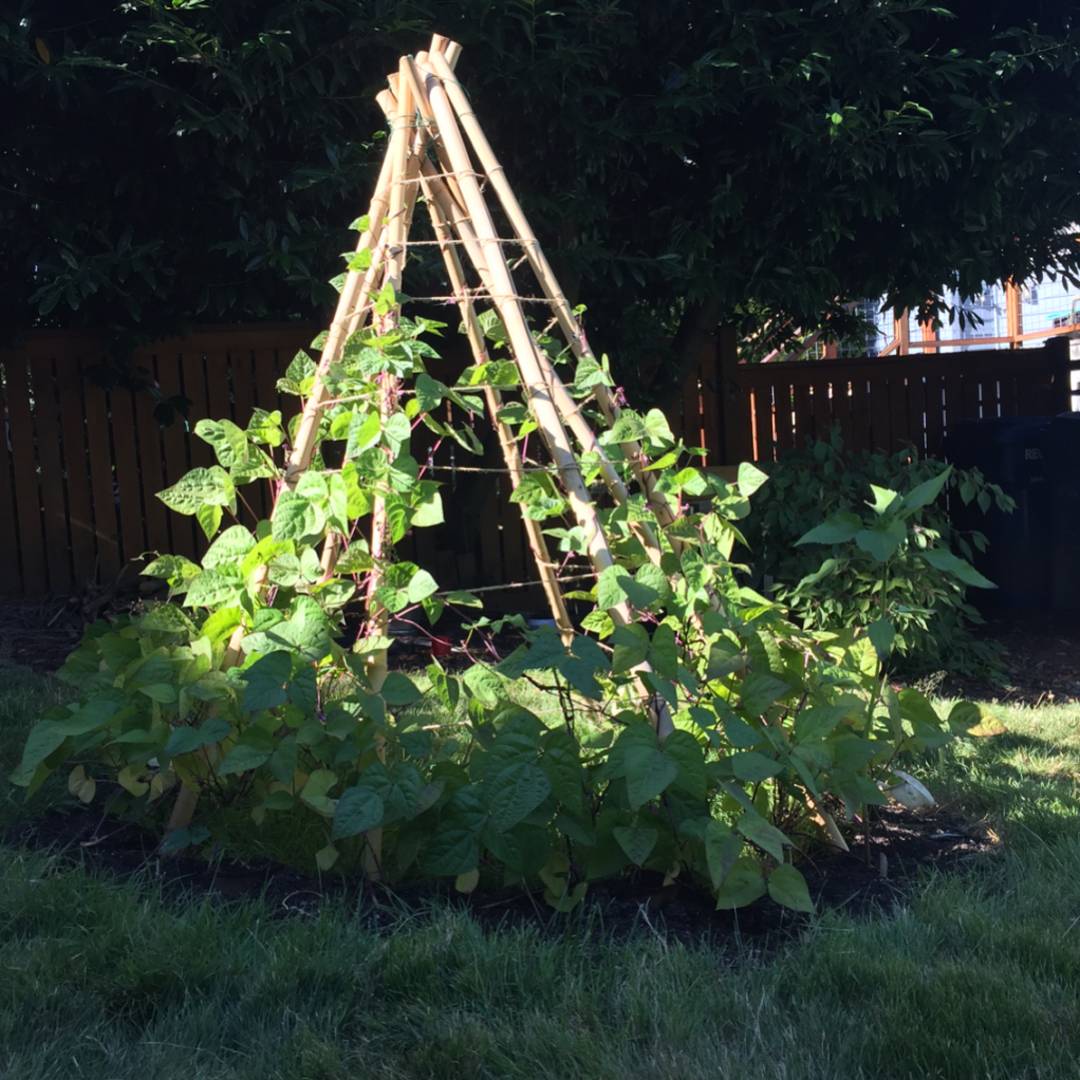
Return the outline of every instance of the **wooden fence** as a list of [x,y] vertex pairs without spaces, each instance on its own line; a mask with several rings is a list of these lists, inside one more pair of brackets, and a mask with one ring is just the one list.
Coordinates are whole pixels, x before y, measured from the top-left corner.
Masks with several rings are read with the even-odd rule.
[[1053,415],[1070,409],[1068,340],[1056,337],[1038,349],[975,350],[950,353],[721,366],[724,459],[770,461],[812,438],[825,437],[837,425],[847,448],[892,450],[910,444],[929,454],[940,454],[950,426],[958,420],[1023,415]]
[[[0,440],[0,547],[7,555],[0,563],[0,595],[62,595],[94,582],[109,583],[139,554],[156,550],[195,554],[198,541],[193,520],[170,513],[154,495],[190,468],[214,462],[210,448],[185,432],[182,422],[161,426],[155,417],[155,394],[118,387],[107,389],[88,373],[103,364],[102,344],[84,335],[40,332],[31,335],[21,347],[2,352],[4,438]],[[164,399],[180,394],[190,400],[191,424],[202,417],[248,417],[254,405],[278,408],[275,382],[298,348],[312,339],[309,328],[273,327],[197,332],[182,340],[164,341],[135,355],[135,364]]]
[[[199,418],[229,418],[244,427],[254,406],[282,410],[287,418],[297,407],[297,398],[277,395],[276,383],[298,349],[309,344],[319,328],[287,324],[250,327],[212,327],[136,351],[133,365],[150,390],[102,386],[103,344],[89,334],[36,331],[17,347],[0,353],[0,597],[64,596],[136,576],[143,554],[158,551],[198,556],[206,544],[194,520],[169,512],[155,495],[192,467],[213,464],[212,450],[190,432]],[[506,477],[468,473],[459,466],[502,466],[501,456],[485,424],[475,428],[491,455],[479,460],[445,444],[437,454],[438,477],[448,488],[446,525],[416,531],[399,549],[399,555],[425,565],[446,588],[471,588],[535,579],[516,505],[509,503]],[[700,440],[705,427],[696,376],[674,408],[676,426],[686,412],[690,437]],[[493,610],[539,609],[544,604],[539,590],[518,589],[490,596]],[[190,401],[186,422],[158,423],[155,403],[179,395]],[[467,362],[462,349],[449,338],[440,374],[450,382]],[[270,490],[264,483],[243,489],[255,515],[269,510]],[[417,457],[424,457],[426,429],[419,429]]]
[[[276,382],[294,355],[317,332],[308,326],[212,327],[140,350],[133,360],[152,391],[103,386],[91,373],[104,360],[102,343],[84,334],[49,332],[32,333],[19,347],[0,354],[0,597],[67,596],[135,576],[141,554],[162,550],[197,556],[206,545],[194,521],[169,512],[155,495],[193,466],[212,464],[212,451],[179,422],[161,425],[154,413],[156,398],[184,397],[189,401],[187,429],[204,417],[229,418],[244,426],[254,406],[292,413],[297,399],[277,395]],[[711,467],[749,459],[769,460],[838,423],[849,447],[893,447],[907,441],[934,453],[951,423],[959,417],[1054,413],[1068,409],[1067,342],[1056,341],[1039,350],[958,353],[866,360],[736,365],[730,335],[703,350],[676,401],[666,403],[672,428],[690,444],[706,448]],[[476,428],[489,453],[479,461],[443,445],[437,457],[438,477],[448,488],[446,525],[415,531],[398,553],[426,566],[446,588],[470,588],[528,581],[536,577],[505,476],[468,473],[459,467],[502,464],[486,424]],[[518,589],[488,595],[492,610],[543,610],[540,590]],[[269,509],[270,489],[263,485],[243,489],[255,515]],[[440,372],[449,381],[466,361],[461,354],[447,356]]]

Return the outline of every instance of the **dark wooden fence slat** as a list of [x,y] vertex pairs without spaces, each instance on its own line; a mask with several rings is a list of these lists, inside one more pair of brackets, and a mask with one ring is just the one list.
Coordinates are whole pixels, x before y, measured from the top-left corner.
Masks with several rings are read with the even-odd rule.
[[830,399],[833,428],[839,430],[841,438],[845,447],[855,449],[855,438],[852,426],[852,398],[853,390],[851,382],[848,378],[835,378],[831,384],[831,395]]
[[931,456],[941,455],[943,447],[944,421],[944,389],[942,376],[937,373],[926,375],[925,393],[926,411],[926,453]]
[[977,419],[979,415],[979,378],[977,374],[966,370],[960,377],[957,414],[957,419]]
[[77,588],[84,584],[97,562],[97,541],[86,434],[85,412],[77,351],[69,345],[57,353],[57,384],[59,392],[62,440],[74,574],[73,585]]
[[[135,392],[133,401],[138,445],[146,547],[148,551],[170,552],[171,538],[168,520],[168,510],[158,497],[158,493],[172,482],[165,479],[162,429],[154,413],[155,401],[148,391]],[[153,356],[147,356],[144,362],[157,372]]]
[[224,350],[216,349],[206,353],[205,362],[208,397],[207,401],[208,407],[207,417],[214,420],[233,419],[229,388],[228,367],[228,353]]
[[964,419],[963,412],[963,397],[962,376],[955,367],[951,367],[942,380],[944,386],[945,406],[944,433],[946,437],[954,430],[958,421]]
[[[504,583],[511,579],[507,573],[503,553],[503,537],[500,525],[498,508],[505,496],[500,479],[496,478],[484,500],[477,518],[479,524],[478,533],[480,553],[480,566],[485,580],[497,583]],[[444,507],[453,499],[453,494],[448,483],[443,491]],[[474,587],[480,584],[480,580],[471,580],[464,583],[466,588]],[[512,507],[517,512],[517,506]]]
[[751,408],[754,418],[755,429],[756,459],[766,462],[775,460],[775,443],[773,425],[772,387],[769,383],[754,388]]
[[[189,469],[189,451],[186,427],[189,417],[176,412],[162,430],[163,472],[163,487],[173,486]],[[191,558],[195,556],[197,550],[194,530],[198,527],[193,518],[178,514],[166,508],[165,518],[170,534],[170,552]],[[163,397],[169,399],[185,396],[182,390],[180,358],[173,350],[160,349],[157,356],[157,376]]]
[[277,360],[273,350],[259,350],[254,355],[253,361],[254,383],[254,404],[266,411],[272,411],[279,408],[278,396],[276,388],[277,375]]
[[199,420],[211,418],[203,349],[194,347],[185,349],[180,358],[180,364],[184,395],[190,400],[188,437],[189,443],[188,452],[192,467],[211,467],[215,462],[215,456],[210,446],[195,434],[195,427]]
[[114,447],[122,558],[126,567],[147,549],[144,525],[145,513],[142,503],[141,474],[136,435],[133,390],[114,386],[108,395]]
[[872,450],[874,446],[871,431],[870,396],[868,376],[861,373],[852,377],[848,393],[850,441],[845,440],[845,445],[852,450]]
[[703,436],[703,444],[707,452],[704,462],[706,466],[721,463],[723,451],[721,420],[720,413],[719,369],[715,349],[710,349],[708,353],[702,355],[698,365],[698,377],[700,385],[701,415],[701,425]]
[[905,394],[904,401],[906,409],[905,438],[921,455],[925,453],[925,412],[926,408],[924,380],[922,376],[913,376],[905,379]]
[[869,444],[871,449],[888,451],[894,446],[892,416],[892,382],[888,377],[868,380],[868,388],[870,399],[869,424]]
[[103,388],[87,376],[86,372],[92,361],[84,358],[80,363],[82,378],[91,491],[97,542],[97,572],[89,578],[105,583],[113,580],[121,568],[115,480],[110,434],[107,394]]
[[252,356],[250,348],[238,346],[228,350],[228,367],[230,386],[234,404],[234,420],[237,425],[246,429],[251,419],[254,403],[254,390]]
[[24,586],[27,595],[47,595],[49,590],[44,539],[42,528],[38,468],[34,443],[33,422],[30,405],[30,388],[27,370],[27,357],[22,353],[17,353],[6,365],[8,418],[10,427],[11,449],[14,471],[14,487]]
[[814,439],[825,441],[829,438],[832,422],[831,399],[831,386],[826,380],[821,380],[810,385],[809,389],[811,393],[809,432]]
[[34,421],[40,470],[45,550],[51,592],[55,594],[69,592],[73,580],[72,549],[65,495],[66,484],[61,454],[61,431],[57,398],[55,369],[52,355],[30,354],[30,374]]
[[805,449],[812,435],[814,427],[814,412],[810,385],[799,385],[793,387],[795,421],[794,438],[794,446],[799,449]]
[[[20,566],[20,548],[17,524],[17,506],[12,476],[12,466],[8,412],[8,388],[5,380],[0,386],[0,549],[8,554],[0,562],[0,596],[17,596],[23,592],[23,581]],[[7,364],[17,362],[17,354],[5,351],[0,357],[0,364],[6,369]]]
[[795,449],[795,426],[797,422],[794,417],[794,389],[785,379],[774,384],[774,398],[775,408],[774,419],[776,434],[776,452],[778,457],[788,450]]

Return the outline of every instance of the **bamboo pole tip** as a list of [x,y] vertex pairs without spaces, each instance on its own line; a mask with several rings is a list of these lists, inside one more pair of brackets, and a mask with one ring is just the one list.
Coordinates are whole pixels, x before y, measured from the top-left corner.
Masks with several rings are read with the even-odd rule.
[[396,95],[388,89],[384,89],[377,94],[375,99],[387,118],[392,117],[396,110],[397,102]]
[[451,69],[455,68],[463,47],[455,41],[441,34],[433,34],[430,52],[440,54],[445,58]]
[[387,77],[387,82],[390,92],[397,98],[400,92],[400,79],[399,72],[392,72]]

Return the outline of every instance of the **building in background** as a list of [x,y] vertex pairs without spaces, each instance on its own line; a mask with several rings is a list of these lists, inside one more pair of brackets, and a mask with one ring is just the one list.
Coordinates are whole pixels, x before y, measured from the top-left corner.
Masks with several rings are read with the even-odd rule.
[[[970,344],[941,347],[942,352],[964,351],[981,347],[979,338],[1002,337],[1008,335],[1005,288],[1001,283],[987,284],[978,296],[962,304],[954,291],[949,298],[950,305],[957,309],[961,307],[977,316],[980,321],[972,324],[968,319],[962,327],[957,313],[947,323],[942,325],[939,335],[942,340],[970,340]],[[1071,288],[1059,278],[1055,281],[1046,279],[1023,286],[1021,296],[1021,316],[1023,332],[1030,333],[1072,325],[1080,319],[1080,290]],[[876,330],[874,355],[894,337],[892,310],[881,311],[879,303],[875,318]],[[913,344],[921,338],[921,329],[914,314],[910,318],[910,334]],[[1036,337],[1022,342],[1022,347],[1041,347],[1043,339]]]

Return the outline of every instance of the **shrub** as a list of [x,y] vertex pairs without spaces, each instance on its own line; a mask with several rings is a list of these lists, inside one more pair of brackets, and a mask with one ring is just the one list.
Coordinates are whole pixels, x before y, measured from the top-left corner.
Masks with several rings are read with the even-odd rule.
[[[819,520],[849,514],[871,524],[877,516],[876,489],[907,490],[943,472],[945,464],[909,449],[892,454],[845,451],[835,430],[828,442],[814,441],[806,449],[788,452],[780,462],[767,467],[770,479],[760,495],[746,529],[755,579],[771,583],[771,593],[806,627],[859,627],[872,620],[880,602],[877,568],[866,546],[844,542],[823,553],[821,546],[798,545],[797,540]],[[939,494],[913,516],[910,543],[903,545],[890,560],[887,591],[897,629],[895,665],[911,675],[944,670],[977,675],[995,667],[997,650],[973,636],[972,628],[984,621],[965,595],[969,587],[987,588],[993,585],[969,567],[959,575],[926,559],[923,552],[944,546],[970,560],[987,549],[987,536],[976,530],[962,531],[953,525],[949,510],[958,501],[986,512],[994,507],[1010,513],[1016,504],[998,485],[988,482],[977,469],[951,470]]]

